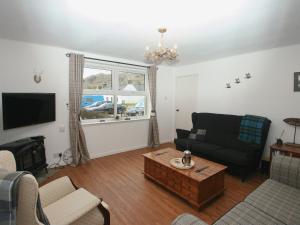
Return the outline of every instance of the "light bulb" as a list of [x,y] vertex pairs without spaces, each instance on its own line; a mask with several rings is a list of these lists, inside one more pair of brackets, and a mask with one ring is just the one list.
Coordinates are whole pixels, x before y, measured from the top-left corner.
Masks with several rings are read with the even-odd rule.
[[177,49],[178,48],[177,44],[174,44],[174,49]]
[[151,47],[147,46],[145,47],[146,51],[149,51],[151,49],[149,48]]

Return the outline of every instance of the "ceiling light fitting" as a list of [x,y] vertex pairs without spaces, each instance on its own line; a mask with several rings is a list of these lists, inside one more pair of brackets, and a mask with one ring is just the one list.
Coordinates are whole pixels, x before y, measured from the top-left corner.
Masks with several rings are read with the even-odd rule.
[[177,53],[177,45],[175,44],[173,48],[167,48],[164,46],[163,37],[164,33],[168,32],[166,28],[159,28],[158,31],[161,35],[161,36],[160,40],[158,44],[158,48],[152,51],[150,50],[149,46],[146,46],[145,59],[149,62],[157,64],[163,63],[161,62],[165,61],[170,62],[174,62],[177,58],[178,54]]

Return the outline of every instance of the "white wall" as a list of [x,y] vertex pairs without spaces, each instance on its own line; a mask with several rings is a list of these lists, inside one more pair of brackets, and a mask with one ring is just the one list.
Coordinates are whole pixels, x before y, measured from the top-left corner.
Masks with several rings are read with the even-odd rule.
[[[209,112],[241,115],[248,114],[254,114],[268,117],[272,122],[264,157],[268,157],[268,147],[280,134],[283,128],[286,130],[284,137],[284,141],[291,141],[293,134],[293,128],[282,121],[286,117],[300,117],[300,92],[293,92],[293,74],[300,71],[300,45],[289,46],[289,47],[274,49],[247,54],[239,55],[232,57],[185,66],[177,67],[174,72],[176,76],[181,76],[195,74],[199,75],[197,110],[199,112]],[[253,77],[247,81],[243,77],[246,72],[250,72]],[[240,77],[242,82],[238,85],[234,83],[234,78]],[[224,85],[228,82],[231,82],[232,88],[227,90]],[[300,131],[298,128],[297,142],[300,143]]]
[[[21,138],[37,135],[45,135],[46,154],[48,163],[54,162],[53,153],[62,152],[69,148],[68,117],[68,111],[66,105],[68,101],[68,58],[64,55],[71,50],[59,48],[0,39],[0,92],[52,92],[56,93],[56,121],[51,123],[43,124],[27,127],[13,129],[4,131],[2,128],[2,116],[0,116],[0,142],[1,144]],[[142,121],[117,123],[111,124],[106,124],[88,125],[84,126],[89,151],[93,157],[95,157],[146,146],[147,145],[148,123],[147,119]],[[158,84],[157,107],[161,142],[169,142],[172,138],[173,119],[172,116],[172,96],[173,90],[168,81],[169,77],[172,76],[172,70],[168,67],[160,67],[158,73]],[[37,84],[33,81],[33,70],[39,71],[44,70],[41,83]],[[87,56],[123,61],[125,60],[85,53]],[[61,126],[66,128],[66,132],[58,132]],[[2,112],[2,104],[0,99],[0,112]]]

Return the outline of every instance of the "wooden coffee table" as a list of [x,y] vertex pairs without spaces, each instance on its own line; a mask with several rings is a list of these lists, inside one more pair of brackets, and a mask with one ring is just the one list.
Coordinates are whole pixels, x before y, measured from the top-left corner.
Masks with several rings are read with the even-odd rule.
[[[193,168],[186,170],[177,169],[171,166],[169,162],[172,158],[181,158],[184,153],[171,148],[167,148],[144,154],[144,172],[145,176],[155,181],[186,200],[191,204],[197,208],[199,208],[217,196],[223,193],[224,189],[224,179],[225,171],[227,167],[223,165],[200,158],[201,157],[192,156],[192,160],[196,161]],[[202,168],[206,168],[198,173],[196,171]]]

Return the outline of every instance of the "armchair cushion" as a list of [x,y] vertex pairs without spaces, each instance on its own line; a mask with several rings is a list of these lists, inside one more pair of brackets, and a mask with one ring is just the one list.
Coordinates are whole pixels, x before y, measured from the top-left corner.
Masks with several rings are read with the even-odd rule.
[[77,220],[74,222],[70,224],[72,225],[103,225],[105,224],[103,215],[102,214],[99,210],[98,208],[95,208],[89,212],[88,213]]
[[65,196],[75,191],[76,190],[73,185],[69,178],[70,177],[64,176],[49,183],[39,188],[40,197],[41,199],[41,203],[43,208],[55,202]]
[[81,188],[67,195],[53,203],[44,208],[44,211],[48,218],[51,224],[60,225],[66,225],[70,224],[74,222],[92,210],[100,204],[100,200],[95,196],[90,193],[84,189]]
[[172,225],[208,225],[208,224],[198,218],[193,215],[185,213],[180,215],[172,222]]

